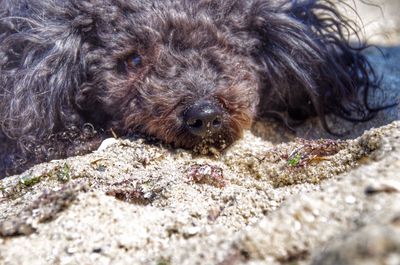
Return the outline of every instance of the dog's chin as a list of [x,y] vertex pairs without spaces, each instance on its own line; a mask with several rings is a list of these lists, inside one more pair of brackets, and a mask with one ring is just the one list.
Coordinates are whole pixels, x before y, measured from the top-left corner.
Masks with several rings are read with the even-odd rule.
[[237,140],[238,139],[230,139],[226,137],[220,136],[222,135],[218,135],[214,137],[204,138],[194,146],[192,150],[195,154],[219,156],[219,154]]
[[195,154],[208,155],[219,155],[222,151],[228,147],[234,142],[239,139],[240,139],[241,135],[232,135],[224,133],[217,133],[212,135],[204,137],[193,136],[189,135],[178,140],[172,143],[174,147],[177,147],[193,151]]
[[196,154],[207,155],[212,155],[217,156],[226,149],[243,136],[243,131],[249,126],[243,127],[237,127],[233,128],[228,126],[217,132],[213,134],[203,137],[193,135],[187,132],[182,133],[173,140],[169,142],[173,147],[177,148],[181,148],[192,151]]

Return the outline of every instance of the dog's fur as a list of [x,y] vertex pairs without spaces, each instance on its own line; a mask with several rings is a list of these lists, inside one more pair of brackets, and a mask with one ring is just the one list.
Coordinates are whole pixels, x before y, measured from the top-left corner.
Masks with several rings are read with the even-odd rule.
[[[0,175],[21,171],[33,163],[93,150],[103,136],[112,130],[119,135],[138,133],[149,135],[176,146],[190,149],[203,143],[222,149],[240,137],[243,129],[248,128],[257,116],[275,115],[288,122],[302,120],[313,115],[319,115],[322,124],[328,131],[325,115],[330,113],[349,120],[366,120],[375,112],[367,105],[368,91],[376,88],[376,78],[369,64],[361,53],[363,45],[351,46],[348,39],[356,30],[351,22],[341,16],[329,0],[64,0],[0,0]],[[186,109],[200,99],[209,99],[219,104],[223,110],[222,131],[205,139],[189,134],[182,121],[182,116]]]

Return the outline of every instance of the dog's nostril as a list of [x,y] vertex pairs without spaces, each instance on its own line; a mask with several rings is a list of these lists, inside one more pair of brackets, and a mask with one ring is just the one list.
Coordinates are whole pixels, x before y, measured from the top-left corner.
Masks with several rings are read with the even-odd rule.
[[222,122],[220,117],[216,117],[213,121],[212,126],[216,128],[221,126]]
[[187,110],[184,115],[184,121],[187,128],[189,132],[195,135],[203,137],[210,135],[220,130],[222,126],[222,110],[215,104],[211,101],[202,100],[196,103]]
[[197,119],[198,120],[191,120],[187,121],[187,123],[186,124],[191,127],[194,128],[201,128],[203,126],[203,122],[201,120]]

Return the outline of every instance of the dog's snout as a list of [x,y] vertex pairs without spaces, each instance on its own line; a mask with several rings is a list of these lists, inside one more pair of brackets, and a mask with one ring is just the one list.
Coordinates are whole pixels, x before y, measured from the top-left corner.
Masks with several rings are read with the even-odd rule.
[[203,137],[211,135],[217,132],[221,129],[222,125],[222,117],[223,113],[220,107],[211,101],[205,100],[196,103],[188,109],[186,111],[184,114],[184,122],[189,132],[195,135]]

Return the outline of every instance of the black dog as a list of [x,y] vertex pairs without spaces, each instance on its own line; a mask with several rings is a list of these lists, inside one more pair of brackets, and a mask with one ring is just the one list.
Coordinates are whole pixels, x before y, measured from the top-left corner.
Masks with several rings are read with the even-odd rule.
[[369,91],[377,87],[376,78],[369,64],[360,52],[365,46],[352,47],[347,40],[350,34],[356,33],[352,23],[341,16],[329,0],[112,0],[0,0],[0,175],[21,171],[33,163],[93,150],[104,135],[111,131],[121,136],[132,132],[150,135],[179,147],[192,149],[201,146],[223,149],[240,137],[244,128],[249,128],[255,116],[270,115],[278,116],[287,122],[303,120],[312,115],[319,115],[322,125],[328,130],[325,115],[330,113],[352,121],[369,119],[375,111],[369,107],[367,100]]

